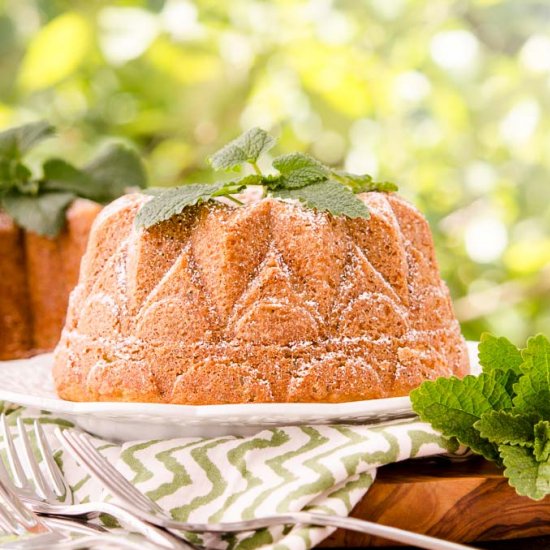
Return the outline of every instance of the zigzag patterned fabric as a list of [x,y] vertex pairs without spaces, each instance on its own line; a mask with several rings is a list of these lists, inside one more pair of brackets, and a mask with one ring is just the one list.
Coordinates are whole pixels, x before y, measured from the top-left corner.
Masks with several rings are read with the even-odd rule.
[[[96,446],[127,478],[175,518],[181,520],[218,522],[245,519],[292,511],[316,511],[347,516],[372,485],[378,467],[410,458],[458,452],[457,442],[443,438],[427,424],[419,421],[409,421],[389,426],[371,427],[346,425],[285,427],[265,430],[252,437],[185,438],[159,441],[141,441],[118,445],[95,439]],[[250,549],[307,550],[315,546],[332,533],[334,529],[317,527],[286,527],[282,526],[245,534],[220,536],[185,534],[189,541],[224,550]],[[98,482],[90,478],[74,460],[60,449],[52,432],[56,425],[71,427],[70,422],[46,412],[17,408],[9,412],[8,419],[11,426],[20,415],[31,424],[35,418],[40,418],[65,474],[78,501],[110,499]]]

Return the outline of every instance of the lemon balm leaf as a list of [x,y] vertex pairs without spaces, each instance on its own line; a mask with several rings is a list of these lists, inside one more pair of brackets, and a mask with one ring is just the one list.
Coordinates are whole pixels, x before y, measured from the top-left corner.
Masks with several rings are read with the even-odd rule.
[[272,191],[272,196],[284,199],[293,199],[299,201],[307,207],[322,212],[327,212],[335,216],[339,216],[344,215],[350,218],[369,218],[370,215],[367,207],[350,189],[332,180],[327,180],[296,189],[277,189]]
[[535,456],[532,449],[524,447],[508,445],[501,445],[499,449],[505,468],[505,476],[508,478],[510,485],[514,487],[519,495],[527,496],[535,500],[540,500],[550,493],[550,462],[547,458],[545,461],[538,461]]
[[539,418],[535,415],[515,414],[509,411],[495,410],[482,415],[481,419],[473,425],[479,431],[481,436],[496,444],[508,444],[533,447],[535,438],[533,427]]
[[211,184],[191,184],[169,189],[161,193],[154,194],[152,199],[145,204],[139,211],[136,217],[136,226],[147,228],[156,224],[169,219],[175,215],[182,213],[186,207],[196,205],[209,200],[215,197],[228,196],[238,192],[243,186],[233,182],[220,182]]
[[495,369],[503,370],[505,371],[510,370],[519,375],[522,373],[520,367],[523,361],[521,350],[504,337],[497,337],[488,333],[483,333],[480,338],[480,343],[478,347],[478,355],[480,364],[484,372],[489,372]]
[[531,338],[527,342],[527,347],[522,352],[523,362],[521,366],[522,375],[514,388],[517,394],[514,400],[514,406],[519,412],[539,414],[543,420],[550,420],[550,342],[546,336],[540,334]]
[[45,192],[35,196],[29,195],[10,193],[2,198],[2,206],[11,217],[16,221],[18,225],[28,230],[41,235],[52,237],[56,236],[65,224],[65,213],[67,208],[76,197],[75,194],[68,192]]
[[446,436],[455,437],[463,444],[468,446],[474,451],[490,460],[499,462],[498,446],[481,435],[474,425],[485,413],[495,410],[504,410],[512,408],[512,400],[503,384],[492,375],[482,374],[477,377],[469,375],[461,379],[455,377],[445,378],[440,378],[434,381],[426,381],[418,388],[412,391],[410,396],[413,407],[422,420],[429,422]]
[[329,178],[330,172],[325,166],[311,156],[301,153],[292,153],[276,157],[273,161],[273,167],[277,169],[282,176],[279,181],[279,185],[288,189],[303,187]]
[[261,154],[271,149],[277,141],[265,131],[259,128],[252,128],[234,140],[229,143],[213,155],[209,160],[212,167],[217,170],[227,170],[239,167],[246,163],[255,163]]

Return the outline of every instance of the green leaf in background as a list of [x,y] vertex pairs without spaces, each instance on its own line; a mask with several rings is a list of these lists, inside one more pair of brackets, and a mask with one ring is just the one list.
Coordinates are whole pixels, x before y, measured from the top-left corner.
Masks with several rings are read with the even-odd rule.
[[77,197],[83,197],[100,202],[107,203],[123,194],[128,187],[145,187],[146,179],[144,167],[138,154],[124,145],[116,144],[108,147],[82,170],[61,159],[51,158],[43,163],[43,178],[36,178],[26,165],[22,163],[21,158],[31,147],[54,133],[54,128],[46,122],[36,122],[7,130],[0,134],[0,206],[11,215],[20,226],[36,233],[53,237],[60,231],[64,224],[64,215],[69,203]]
[[302,153],[293,153],[276,157],[273,161],[273,167],[277,169],[281,175],[281,186],[288,189],[299,188],[324,180],[328,179],[330,174],[329,170],[313,157]]
[[219,182],[212,184],[191,184],[167,190],[161,194],[153,195],[153,199],[143,205],[137,214],[135,223],[139,227],[147,228],[166,220],[170,219],[174,215],[181,214],[186,207],[198,204],[217,196],[225,196],[237,192],[242,186],[236,185],[232,182]]
[[120,196],[129,188],[145,188],[146,180],[145,171],[141,160],[135,151],[121,144],[115,144],[106,148],[83,169],[77,168],[64,160],[55,158],[47,160],[43,166],[44,181],[43,186],[46,190],[67,191],[72,192],[81,197],[103,203],[109,202]]
[[226,170],[239,167],[245,163],[256,163],[260,155],[271,149],[277,141],[265,131],[259,128],[252,128],[225,146],[214,154],[209,160],[212,167],[217,170]]
[[31,91],[50,86],[70,75],[85,59],[92,44],[92,34],[90,25],[83,15],[72,12],[65,12],[48,23],[32,38],[22,62],[19,78],[19,83],[24,90]]
[[370,191],[389,192],[394,192],[398,190],[398,186],[391,182],[374,182],[371,176],[366,174],[362,175],[357,175],[346,171],[338,170],[333,170],[332,174],[335,179],[341,183],[349,187],[355,193],[361,193]]
[[505,371],[510,370],[521,376],[521,371],[520,367],[523,362],[521,351],[507,339],[503,337],[497,337],[488,333],[483,333],[480,338],[480,343],[478,347],[478,356],[483,372],[490,372],[496,369]]
[[81,197],[93,199],[94,193],[94,182],[86,173],[67,162],[61,159],[55,158],[47,160],[43,165],[43,171],[44,179],[43,188],[47,190],[62,191],[72,192]]
[[487,374],[482,374],[477,377],[469,375],[461,380],[455,377],[445,378],[425,382],[418,388],[412,391],[410,395],[413,408],[419,415],[422,420],[429,422],[446,436],[455,437],[463,444],[469,446],[474,451],[493,461],[499,462],[499,455],[497,446],[481,436],[473,425],[486,413],[493,410],[504,410],[512,408],[512,400],[504,386],[491,375]]
[[38,193],[38,182],[30,180],[32,175],[29,169],[23,164],[15,159],[0,159],[0,196],[12,189],[23,193],[34,194]]
[[308,207],[321,212],[327,212],[335,216],[345,215],[351,218],[364,218],[368,219],[370,216],[367,206],[348,188],[337,182],[330,180],[319,182],[297,189],[276,189],[272,191],[272,196],[284,199],[293,199],[299,201]]
[[537,415],[515,414],[509,411],[497,410],[493,410],[482,415],[481,419],[476,422],[474,426],[480,433],[481,437],[485,438],[498,445],[503,444],[508,444],[524,446],[533,446],[535,437],[533,430],[534,425],[538,419]]
[[534,427],[534,452],[536,460],[542,462],[550,460],[550,421],[546,420],[540,420]]
[[541,462],[537,461],[533,453],[533,450],[529,448],[509,445],[501,445],[499,449],[505,468],[506,466],[505,474],[508,478],[510,483],[516,490],[518,494],[526,496],[536,500],[540,500],[550,493],[550,463],[548,460]]
[[40,235],[54,237],[57,235],[64,225],[65,221],[65,211],[70,204],[76,197],[73,193],[63,192],[46,192],[35,196],[10,193],[4,196],[2,204],[7,213],[21,226]]
[[4,158],[8,157],[18,159],[27,152],[34,146],[45,139],[52,136],[55,132],[55,128],[48,123],[43,121],[39,121],[8,129],[0,133],[0,158]]
[[105,203],[112,201],[122,195],[129,188],[145,188],[147,179],[143,163],[140,157],[133,149],[121,144],[112,144],[106,148],[82,170],[92,182],[91,190],[87,195],[90,199]]
[[514,406],[518,411],[537,414],[545,420],[550,420],[550,341],[544,335],[540,334],[531,338],[527,342],[527,347],[522,352],[522,356],[524,361],[521,367],[523,374],[514,388],[517,394],[514,400]]

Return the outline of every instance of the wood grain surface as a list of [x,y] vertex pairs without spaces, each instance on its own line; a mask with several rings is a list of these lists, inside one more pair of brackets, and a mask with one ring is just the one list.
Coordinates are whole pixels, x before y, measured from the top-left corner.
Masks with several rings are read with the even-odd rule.
[[[497,467],[477,456],[458,462],[451,462],[442,458],[412,461],[391,465],[380,469],[375,483],[353,511],[352,516],[449,540],[466,543],[476,541],[499,540],[550,535],[550,496],[539,502],[518,496]],[[395,543],[357,533],[346,532],[338,530],[321,545],[325,547],[348,547],[395,546]]]

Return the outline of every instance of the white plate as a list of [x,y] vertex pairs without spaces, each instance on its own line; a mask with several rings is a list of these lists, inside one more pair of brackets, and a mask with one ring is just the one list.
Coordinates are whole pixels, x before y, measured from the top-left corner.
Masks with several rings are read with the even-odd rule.
[[[409,398],[401,397],[331,404],[303,403],[287,403],[209,405],[197,406],[143,403],[91,402],[78,403],[62,400],[56,395],[51,374],[53,360],[51,354],[44,354],[28,359],[0,362],[0,400],[61,414],[71,420],[84,429],[106,439],[125,441],[140,439],[157,439],[191,436],[214,437],[224,435],[250,435],[264,428],[285,425],[347,423],[382,424],[415,417]],[[476,343],[468,343],[472,373],[478,372]]]

